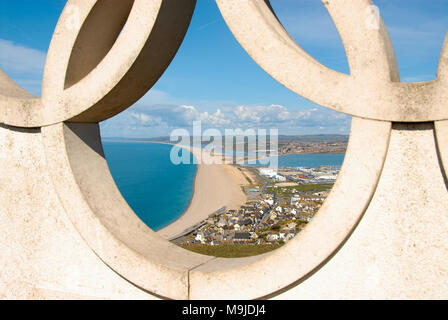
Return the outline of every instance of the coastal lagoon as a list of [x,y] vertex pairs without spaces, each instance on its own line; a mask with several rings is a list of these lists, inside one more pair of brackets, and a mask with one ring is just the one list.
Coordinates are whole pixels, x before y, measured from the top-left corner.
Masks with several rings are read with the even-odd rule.
[[[329,166],[341,166],[344,160],[345,154],[288,154],[284,155],[278,156],[278,167],[283,168],[297,168],[301,167],[306,168],[317,168],[324,165]],[[245,164],[251,166],[267,166],[272,158],[267,157],[261,162],[258,161],[254,164]]]
[[[144,223],[156,231],[172,223],[182,215],[188,207],[194,193],[194,181],[198,165],[192,164],[173,165],[170,160],[171,145],[154,143],[136,142],[113,142],[105,140],[103,145],[107,161],[116,184],[129,205]],[[342,165],[344,154],[291,154],[278,157],[279,167],[302,167],[313,168],[322,165]]]

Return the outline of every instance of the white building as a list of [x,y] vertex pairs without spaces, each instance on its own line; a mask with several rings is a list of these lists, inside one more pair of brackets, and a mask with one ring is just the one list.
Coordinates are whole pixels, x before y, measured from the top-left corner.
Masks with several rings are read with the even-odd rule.
[[225,221],[222,217],[216,225],[219,227],[223,227],[227,225],[226,219]]
[[204,242],[205,240],[204,234],[202,232],[198,232],[195,238],[196,241]]
[[273,169],[267,168],[260,168],[259,171],[261,175],[266,176],[272,179],[274,179],[278,181],[286,181],[286,178],[283,176],[279,175],[277,171]]

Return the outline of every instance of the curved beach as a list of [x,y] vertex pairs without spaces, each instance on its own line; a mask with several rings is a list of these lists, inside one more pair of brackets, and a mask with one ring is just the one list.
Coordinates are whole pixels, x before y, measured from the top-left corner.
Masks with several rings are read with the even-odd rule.
[[[206,219],[211,214],[224,206],[228,209],[236,209],[246,202],[246,196],[241,187],[247,184],[247,181],[243,175],[235,166],[223,164],[207,164],[202,161],[197,165],[197,171],[194,183],[194,192],[189,206],[182,216],[171,224],[156,232],[165,239],[171,239],[181,234],[186,230]],[[189,148],[196,158],[200,160],[201,154],[201,149],[197,148]]]

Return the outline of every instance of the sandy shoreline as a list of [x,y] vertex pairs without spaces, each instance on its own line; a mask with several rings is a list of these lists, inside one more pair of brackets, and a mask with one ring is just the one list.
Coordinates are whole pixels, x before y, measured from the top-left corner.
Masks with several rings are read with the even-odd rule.
[[[246,202],[246,195],[243,191],[241,186],[249,184],[244,176],[235,166],[224,164],[207,164],[202,162],[197,165],[197,171],[194,183],[194,192],[188,208],[178,219],[171,224],[156,232],[162,237],[166,239],[170,239],[180,234],[185,230],[191,227],[205,219],[211,214],[226,205],[227,209],[236,209]],[[201,148],[189,148],[198,160],[201,156]]]
[[[197,170],[194,182],[194,189],[192,198],[187,209],[179,218],[169,225],[157,231],[157,234],[166,239],[170,239],[174,238],[188,229],[204,220],[211,214],[224,206],[228,209],[236,209],[245,203],[247,199],[246,195],[243,191],[242,186],[249,184],[246,178],[237,167],[227,164],[207,164],[205,160],[197,165]],[[188,149],[198,160],[202,155],[203,159],[207,159],[207,155],[205,150],[200,148],[187,146],[177,145]],[[141,143],[153,143],[175,145],[170,143],[146,141],[134,141]],[[135,142],[133,141],[124,141],[127,142]],[[118,139],[115,141],[123,141]]]
[[[250,177],[246,177],[236,166],[227,164],[207,164],[206,160],[197,165],[197,171],[195,177],[193,195],[188,207],[184,213],[179,218],[169,225],[156,232],[157,234],[166,239],[172,239],[181,234],[186,230],[206,219],[211,214],[224,206],[228,209],[237,209],[246,202],[247,198],[241,186],[247,186],[249,183],[247,179],[254,180]],[[204,149],[194,147],[177,145],[187,149],[194,155],[196,159],[206,159],[208,155]],[[138,141],[139,142],[175,145],[170,143],[146,141]],[[223,156],[220,154],[215,157]]]

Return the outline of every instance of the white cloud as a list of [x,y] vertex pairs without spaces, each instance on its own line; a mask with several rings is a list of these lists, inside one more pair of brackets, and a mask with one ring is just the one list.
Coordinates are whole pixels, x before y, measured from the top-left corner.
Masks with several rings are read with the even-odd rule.
[[41,87],[44,68],[46,57],[46,53],[38,50],[26,47],[8,40],[0,39],[0,67],[9,77],[26,90],[35,95],[39,96],[41,91]]
[[226,115],[218,108],[216,112],[214,114],[210,114],[206,112],[201,113],[198,119],[199,120],[211,126],[216,127],[228,126],[232,124],[230,119],[226,119]]
[[221,130],[242,128],[265,129],[278,128],[281,134],[297,134],[297,132],[312,134],[317,132],[322,133],[348,132],[350,125],[350,117],[346,115],[322,108],[313,108],[306,110],[294,111],[281,105],[259,106],[243,106],[218,108],[213,112],[199,110],[196,106],[186,105],[163,105],[147,106],[137,105],[110,120],[103,122],[102,127],[104,136],[118,136],[120,132],[125,136],[151,137],[156,136],[169,135],[173,129],[180,128],[191,130],[194,121],[201,121],[202,129],[213,128]]
[[165,123],[163,121],[160,117],[154,117],[144,113],[138,113],[132,112],[131,111],[130,116],[137,120],[137,122],[133,124],[139,124],[139,123],[145,126],[159,126]]
[[0,39],[0,67],[1,67],[8,72],[34,74],[42,74],[45,65],[46,53],[40,51],[35,49],[30,48],[20,45],[8,40]]
[[278,124],[290,121],[293,116],[288,109],[283,106],[279,105],[273,105],[269,106],[239,106],[235,108],[228,108],[229,116],[237,123],[252,125],[257,125],[264,124],[262,125]]

